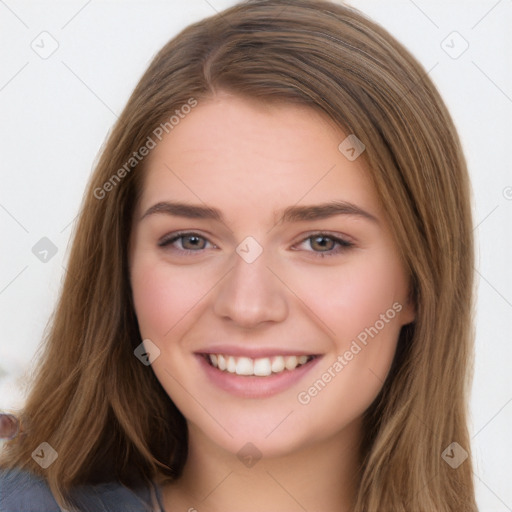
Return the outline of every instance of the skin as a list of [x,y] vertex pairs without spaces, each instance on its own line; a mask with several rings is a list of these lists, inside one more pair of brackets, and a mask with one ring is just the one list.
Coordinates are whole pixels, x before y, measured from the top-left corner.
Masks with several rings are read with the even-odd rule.
[[[414,307],[409,301],[409,281],[377,195],[369,179],[363,157],[350,162],[337,148],[347,136],[321,112],[302,105],[257,103],[224,92],[200,104],[167,135],[147,157],[142,197],[136,208],[130,246],[130,274],[136,312],[142,339],[149,339],[161,350],[151,367],[165,390],[185,416],[189,430],[189,454],[182,477],[175,483],[162,484],[166,510],[251,511],[350,510],[356,486],[361,434],[361,416],[380,391],[391,364],[401,326],[414,321]],[[272,396],[261,398],[239,397],[210,384],[194,353],[214,343],[299,350],[323,356],[313,369],[290,388]],[[294,205],[313,205],[336,200],[349,201],[375,217],[374,221],[358,215],[339,214],[325,219],[283,223],[275,212]],[[140,217],[158,201],[178,201],[221,209],[225,222],[208,219],[192,219],[160,213]],[[395,303],[401,308],[367,344],[332,378],[334,362],[347,351],[360,333],[377,322]],[[235,249],[248,235],[256,239],[264,251],[250,264]],[[298,394],[307,390],[331,367],[331,380],[306,404],[298,402]],[[263,457],[252,467],[245,466],[236,455],[250,441]],[[183,238],[166,247],[158,247],[163,237],[184,229],[204,238]],[[346,249],[331,240],[311,237],[320,231],[353,243]]]

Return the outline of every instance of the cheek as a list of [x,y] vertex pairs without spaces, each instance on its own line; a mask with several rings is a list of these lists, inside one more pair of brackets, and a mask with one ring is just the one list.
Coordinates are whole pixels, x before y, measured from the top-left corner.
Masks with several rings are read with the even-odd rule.
[[131,279],[134,302],[142,338],[154,338],[158,340],[163,340],[167,333],[177,325],[192,309],[198,305],[208,289],[207,282],[198,278],[197,273],[190,270],[174,269],[169,265],[151,258],[142,258],[135,260],[132,269]]
[[[295,283],[297,294],[316,315],[327,334],[339,344],[349,342],[361,332],[373,325],[384,315],[391,320],[388,325],[400,324],[400,318],[396,310],[401,308],[395,304],[403,305],[406,295],[406,282],[402,267],[392,254],[358,254],[352,260],[348,260],[346,265],[318,270],[307,275],[296,276]],[[398,332],[399,327],[394,331]]]
[[[396,350],[396,346],[402,323],[400,316],[406,294],[406,281],[401,264],[389,253],[378,255],[361,255],[330,273],[317,274],[314,279],[303,280],[299,294],[320,320],[318,324],[332,341],[332,350],[308,384],[317,387],[311,390],[317,406],[328,405],[334,407],[336,403],[343,403],[348,416],[362,413],[377,395],[388,373]],[[329,413],[327,408],[319,417],[326,417]],[[315,379],[322,381],[315,385]]]

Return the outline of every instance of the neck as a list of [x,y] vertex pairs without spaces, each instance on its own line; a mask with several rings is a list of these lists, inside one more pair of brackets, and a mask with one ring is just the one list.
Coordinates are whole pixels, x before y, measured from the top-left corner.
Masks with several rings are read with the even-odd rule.
[[327,512],[349,512],[353,507],[358,480],[359,454],[361,427],[360,422],[355,422],[331,438],[313,443],[294,452],[278,457],[264,457],[258,460],[245,459],[245,464],[234,454],[226,451],[211,441],[193,427],[189,427],[189,454],[181,477],[176,482],[161,484],[165,510],[182,510],[186,511],[205,510],[212,512],[259,512],[263,510],[298,512],[306,510],[321,510]]

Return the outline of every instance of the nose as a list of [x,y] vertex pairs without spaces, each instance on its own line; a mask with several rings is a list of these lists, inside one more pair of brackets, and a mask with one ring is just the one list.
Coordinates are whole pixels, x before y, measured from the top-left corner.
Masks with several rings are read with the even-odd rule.
[[243,328],[254,328],[262,324],[282,322],[288,316],[288,303],[286,297],[286,287],[267,266],[268,262],[265,251],[254,261],[249,263],[236,253],[233,254],[234,266],[222,281],[217,289],[214,305],[215,314]]

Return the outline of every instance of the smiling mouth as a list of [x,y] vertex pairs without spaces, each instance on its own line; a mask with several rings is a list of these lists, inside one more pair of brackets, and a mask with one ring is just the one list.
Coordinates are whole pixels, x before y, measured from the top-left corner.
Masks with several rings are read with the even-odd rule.
[[210,366],[214,367],[222,372],[234,374],[241,376],[256,376],[265,377],[286,372],[290,372],[299,367],[306,365],[319,356],[313,355],[305,355],[277,356],[258,358],[238,357],[222,354],[202,354]]

